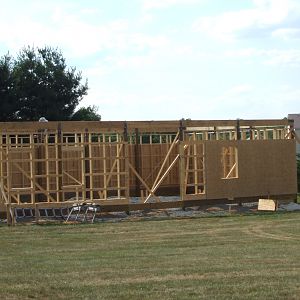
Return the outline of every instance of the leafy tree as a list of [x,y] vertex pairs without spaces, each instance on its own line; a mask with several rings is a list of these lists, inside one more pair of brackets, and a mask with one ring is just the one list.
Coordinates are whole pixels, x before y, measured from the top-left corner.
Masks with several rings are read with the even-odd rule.
[[[68,68],[61,52],[50,47],[38,48],[27,47],[21,50],[18,56],[14,60],[8,56],[1,57],[0,72],[0,84],[1,88],[0,93],[0,100],[3,111],[12,117],[8,119],[1,115],[1,122],[12,119],[25,120],[31,120],[35,121],[44,116],[48,121],[57,120],[69,120],[73,114],[77,105],[87,93],[87,82],[81,83],[82,77],[81,72],[77,72],[75,67]],[[9,111],[13,108],[13,116]],[[11,107],[7,105],[8,101],[11,105]],[[7,97],[2,98],[3,95]]]
[[11,56],[8,54],[0,58],[0,121],[8,121],[16,119],[16,114],[20,107],[18,101],[15,101],[16,97],[15,96],[15,84],[13,76],[13,65]]
[[84,107],[80,108],[72,115],[71,120],[76,121],[84,120],[87,121],[99,121],[101,120],[101,116],[98,114],[98,110],[96,106],[87,106],[89,107]]

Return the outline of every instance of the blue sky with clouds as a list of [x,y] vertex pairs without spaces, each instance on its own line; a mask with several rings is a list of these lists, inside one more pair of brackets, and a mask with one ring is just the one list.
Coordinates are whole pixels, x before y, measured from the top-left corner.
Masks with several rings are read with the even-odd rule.
[[0,1],[0,55],[7,53],[15,54],[25,45],[43,46],[48,45],[61,49],[69,66],[76,66],[89,81],[89,94],[82,101],[81,105],[97,105],[103,120],[150,120],[187,118],[198,119],[275,118],[283,118],[289,113],[299,113],[300,88],[299,84],[300,66],[300,0],[118,0],[25,0]]

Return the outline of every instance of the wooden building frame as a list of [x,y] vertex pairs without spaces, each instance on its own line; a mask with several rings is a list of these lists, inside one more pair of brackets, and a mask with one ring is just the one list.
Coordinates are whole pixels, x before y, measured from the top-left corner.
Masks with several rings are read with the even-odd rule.
[[[295,141],[293,132],[293,120],[200,120],[160,121],[132,121],[128,122],[116,121],[82,122],[24,122],[0,123],[0,210],[5,210],[9,221],[14,222],[14,208],[34,208],[37,216],[40,207],[65,207],[75,203],[90,202],[100,204],[103,211],[123,210],[128,211],[137,209],[152,208],[184,207],[209,203],[235,201],[256,201],[261,197],[270,197],[278,199],[294,199],[297,192]],[[173,201],[165,201],[165,195],[178,197]]]

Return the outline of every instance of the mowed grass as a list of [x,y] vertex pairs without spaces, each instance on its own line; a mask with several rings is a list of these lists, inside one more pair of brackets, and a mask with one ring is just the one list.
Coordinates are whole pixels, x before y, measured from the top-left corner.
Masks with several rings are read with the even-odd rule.
[[300,213],[280,213],[275,214],[166,220],[110,223],[101,223],[86,225],[64,225],[0,227],[0,247],[1,251],[0,288],[1,299],[181,299],[300,299]]

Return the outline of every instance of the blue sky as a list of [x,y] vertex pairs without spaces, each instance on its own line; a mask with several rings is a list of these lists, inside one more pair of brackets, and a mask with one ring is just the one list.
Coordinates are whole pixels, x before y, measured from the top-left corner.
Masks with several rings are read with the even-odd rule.
[[164,120],[185,118],[198,119],[274,118],[283,118],[289,113],[299,113],[300,87],[299,83],[300,67],[300,1],[296,0],[112,0],[37,0],[0,0],[0,56],[8,52],[14,55],[25,45],[58,47],[63,53],[69,66],[76,66],[89,81],[89,92],[80,105],[97,105],[103,120]]

